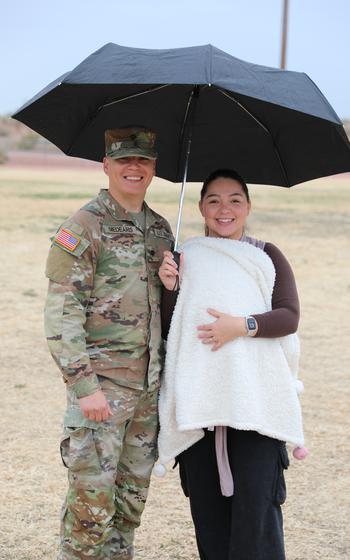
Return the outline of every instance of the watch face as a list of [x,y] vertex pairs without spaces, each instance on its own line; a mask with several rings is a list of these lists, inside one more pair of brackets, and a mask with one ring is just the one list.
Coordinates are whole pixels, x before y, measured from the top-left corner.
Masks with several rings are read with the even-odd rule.
[[249,330],[255,330],[256,328],[256,322],[254,318],[248,318],[247,321],[247,325]]

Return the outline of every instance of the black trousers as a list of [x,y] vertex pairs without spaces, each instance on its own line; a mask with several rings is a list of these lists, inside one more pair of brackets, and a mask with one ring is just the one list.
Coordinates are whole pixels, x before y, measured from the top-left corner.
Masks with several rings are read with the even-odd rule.
[[285,560],[282,511],[280,506],[286,500],[286,489],[283,470],[288,467],[289,462],[284,442],[261,435],[253,431],[242,431],[228,428],[228,453],[234,481],[234,496],[224,498],[221,493],[215,451],[215,433],[205,430],[205,437],[178,457],[181,481],[185,495],[189,497],[192,516],[195,528],[198,549],[201,560]]

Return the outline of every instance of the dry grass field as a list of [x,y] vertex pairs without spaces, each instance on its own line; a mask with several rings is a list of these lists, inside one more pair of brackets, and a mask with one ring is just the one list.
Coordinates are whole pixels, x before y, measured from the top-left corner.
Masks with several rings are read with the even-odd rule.
[[[46,289],[44,269],[50,236],[61,222],[96,193],[106,182],[102,172],[94,170],[49,170],[2,167],[0,171],[0,276],[1,388],[0,525],[0,558],[5,560],[52,560],[56,557],[59,527],[59,512],[66,486],[66,470],[61,466],[58,448],[65,397],[60,375],[48,353],[43,335],[42,312]],[[288,190],[272,187],[255,186],[251,191],[254,206],[249,227],[250,234],[276,243],[287,255],[295,271],[302,305],[300,332],[302,347],[301,374],[306,389],[302,399],[307,444],[311,450],[311,456],[304,462],[292,461],[287,473],[288,499],[284,509],[288,560],[344,560],[350,557],[349,513],[350,495],[350,422],[349,418],[350,386],[350,340],[349,317],[350,278],[349,274],[350,242],[350,178],[340,177],[315,182]],[[182,496],[176,472],[171,471],[164,479],[154,478],[142,525],[137,534],[137,560],[194,560],[197,556],[187,500]],[[176,218],[178,186],[155,180],[150,189],[148,200],[154,208],[168,217],[173,226]],[[191,185],[188,191],[182,236],[186,237],[200,233],[203,227],[196,206],[199,185]]]

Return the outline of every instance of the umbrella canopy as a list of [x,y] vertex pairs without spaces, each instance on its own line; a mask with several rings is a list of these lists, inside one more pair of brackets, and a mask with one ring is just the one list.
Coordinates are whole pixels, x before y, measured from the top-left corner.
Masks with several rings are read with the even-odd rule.
[[[200,181],[216,168],[234,167],[249,183],[273,184],[287,187],[318,177],[350,171],[350,146],[340,120],[321,92],[306,74],[279,70],[249,63],[238,59],[210,45],[185,48],[161,50],[130,48],[109,43],[88,57],[73,70],[49,85],[21,108],[13,116],[52,142],[68,155],[99,161],[104,157],[104,129],[140,124],[157,132],[157,175],[171,181],[181,181],[186,171],[188,181]],[[189,149],[191,153],[186,166]]]

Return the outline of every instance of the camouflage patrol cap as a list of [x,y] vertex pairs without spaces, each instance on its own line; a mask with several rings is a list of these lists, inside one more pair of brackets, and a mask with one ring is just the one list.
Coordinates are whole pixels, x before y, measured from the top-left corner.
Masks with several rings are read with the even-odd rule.
[[134,126],[136,127],[118,128],[105,131],[105,142],[106,156],[115,159],[126,157],[135,156],[142,157],[153,160],[157,159],[157,154],[154,147],[156,137],[155,133],[147,129]]

